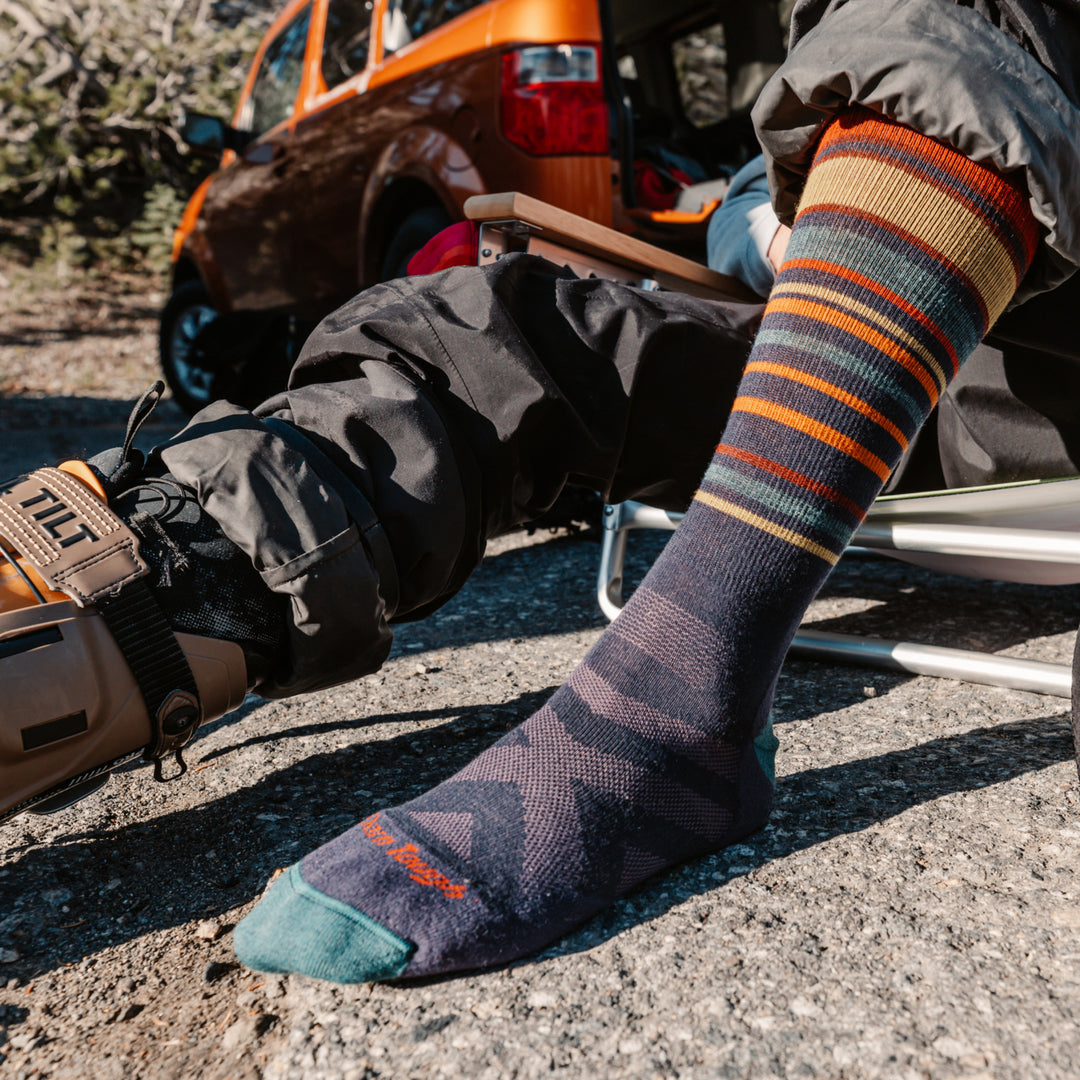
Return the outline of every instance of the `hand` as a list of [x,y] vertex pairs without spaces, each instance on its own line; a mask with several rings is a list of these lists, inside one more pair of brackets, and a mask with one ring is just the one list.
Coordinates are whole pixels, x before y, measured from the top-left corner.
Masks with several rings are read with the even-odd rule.
[[783,225],[779,225],[767,251],[767,258],[773,269],[774,273],[778,273],[784,259],[791,234],[791,227]]

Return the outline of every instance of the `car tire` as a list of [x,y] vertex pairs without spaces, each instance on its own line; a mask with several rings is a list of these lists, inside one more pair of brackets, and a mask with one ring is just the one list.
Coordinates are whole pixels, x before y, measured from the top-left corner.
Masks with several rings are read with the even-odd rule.
[[214,308],[201,281],[195,280],[182,283],[176,288],[162,312],[158,339],[162,372],[177,402],[190,416],[220,397],[250,409],[284,389],[307,330],[286,316],[243,311],[221,316]]
[[405,217],[391,237],[380,266],[381,280],[390,280],[406,276],[409,261],[427,242],[452,223],[452,219],[441,206],[425,206],[412,211]]
[[193,414],[221,396],[220,374],[202,353],[197,343],[198,336],[204,328],[219,317],[201,281],[191,280],[178,284],[161,313],[159,332],[159,354],[163,375],[177,403],[189,414]]

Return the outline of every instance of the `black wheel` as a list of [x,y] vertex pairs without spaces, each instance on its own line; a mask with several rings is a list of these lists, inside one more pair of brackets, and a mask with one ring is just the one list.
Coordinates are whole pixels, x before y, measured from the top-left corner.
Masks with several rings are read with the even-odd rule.
[[452,223],[452,219],[441,206],[426,206],[414,210],[406,216],[392,236],[382,260],[380,271],[382,280],[390,280],[406,276],[408,262],[428,241]]
[[222,315],[213,308],[202,282],[195,280],[179,284],[162,311],[159,340],[162,371],[179,405],[191,415],[220,397],[250,409],[285,388],[290,370],[304,338],[301,328],[289,317],[271,312],[240,311]]
[[163,374],[178,404],[191,415],[222,395],[219,374],[200,342],[201,333],[219,317],[201,281],[191,280],[178,285],[162,311],[159,333],[159,353]]

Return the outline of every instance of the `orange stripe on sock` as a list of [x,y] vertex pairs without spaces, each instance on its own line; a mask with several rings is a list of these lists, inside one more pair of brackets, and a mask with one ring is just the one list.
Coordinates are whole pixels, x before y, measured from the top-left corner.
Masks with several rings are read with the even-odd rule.
[[818,271],[847,280],[881,297],[916,321],[927,330],[942,347],[950,359],[953,376],[958,372],[959,363],[954,346],[933,320],[898,294],[870,278],[841,264],[818,259],[806,258],[798,258],[784,263],[785,268],[808,269]]
[[896,440],[902,451],[907,449],[908,441],[901,430],[879,411],[857,397],[827,381],[790,366],[766,361],[754,361],[746,365],[745,372],[755,371],[768,373],[806,385],[832,397],[875,422]]
[[722,444],[716,447],[716,452],[730,457],[764,471],[831,501],[861,522],[865,516],[865,509],[852,499],[830,487],[798,472],[753,452]]
[[799,431],[857,460],[873,472],[884,482],[891,475],[891,468],[884,461],[851,438],[813,418],[776,403],[753,397],[738,396],[731,410],[758,415]]
[[[774,310],[806,317],[851,334],[895,361],[917,379],[926,391],[932,406],[937,403],[940,391],[937,381],[930,376],[921,362],[908,349],[846,312],[839,312],[825,304],[803,298],[793,299],[778,296],[770,299],[766,309],[766,316]],[[857,326],[851,325],[857,321]]]

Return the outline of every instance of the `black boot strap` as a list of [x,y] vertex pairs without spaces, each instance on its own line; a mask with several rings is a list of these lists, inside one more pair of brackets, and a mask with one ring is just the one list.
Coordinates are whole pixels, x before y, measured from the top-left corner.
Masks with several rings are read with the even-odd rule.
[[144,758],[155,762],[155,779],[163,779],[162,760],[170,754],[175,756],[179,769],[170,779],[183,775],[187,768],[181,752],[194,735],[203,716],[196,683],[187,660],[167,620],[145,581],[140,580],[124,587],[117,595],[96,605],[126,660],[139,686],[151,722],[152,740],[144,752]]

